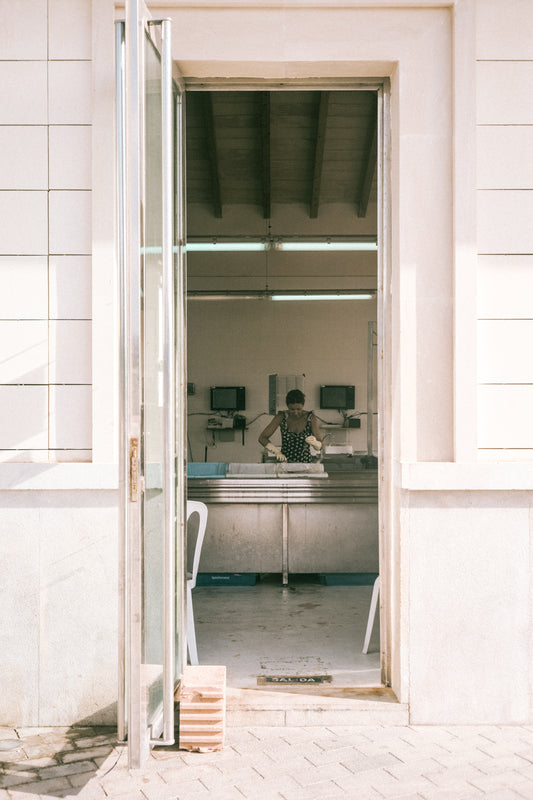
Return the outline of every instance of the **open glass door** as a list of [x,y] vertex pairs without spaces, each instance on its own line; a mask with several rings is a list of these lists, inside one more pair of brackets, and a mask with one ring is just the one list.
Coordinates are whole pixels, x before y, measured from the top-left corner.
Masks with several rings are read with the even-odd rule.
[[152,20],[142,0],[126,2],[126,21],[117,23],[117,73],[118,253],[121,270],[121,583],[122,605],[120,639],[119,737],[127,736],[130,767],[140,767],[149,752],[150,745],[174,743],[174,690],[184,659],[184,645],[177,633],[183,630],[184,596],[183,538],[185,501],[184,452],[181,422],[185,415],[183,347],[177,346],[184,338],[182,259],[182,204],[177,195],[181,181],[181,96],[173,79],[169,20]]

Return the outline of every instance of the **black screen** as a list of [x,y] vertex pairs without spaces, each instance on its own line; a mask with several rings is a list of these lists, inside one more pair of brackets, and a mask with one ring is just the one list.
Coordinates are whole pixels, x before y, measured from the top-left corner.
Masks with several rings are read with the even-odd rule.
[[211,410],[245,410],[245,387],[235,387],[217,386],[211,388]]
[[354,409],[355,405],[355,386],[343,385],[329,385],[320,387],[320,409]]

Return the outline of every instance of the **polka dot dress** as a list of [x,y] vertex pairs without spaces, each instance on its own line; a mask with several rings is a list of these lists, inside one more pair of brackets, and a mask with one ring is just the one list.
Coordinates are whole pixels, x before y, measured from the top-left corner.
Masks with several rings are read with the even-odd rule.
[[280,426],[282,441],[281,451],[287,457],[287,461],[293,463],[307,463],[311,462],[311,456],[309,444],[305,442],[305,438],[312,435],[311,422],[311,416],[312,412],[308,412],[305,429],[298,433],[288,430],[287,423],[287,415],[284,413]]

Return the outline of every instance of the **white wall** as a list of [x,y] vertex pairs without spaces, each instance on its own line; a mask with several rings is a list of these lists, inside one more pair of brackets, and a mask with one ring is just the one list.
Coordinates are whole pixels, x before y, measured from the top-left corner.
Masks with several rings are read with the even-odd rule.
[[4,461],[89,461],[91,457],[91,114],[91,3],[86,0],[22,0],[16,4],[1,2],[3,24],[8,24],[0,64],[0,212],[2,219],[0,234],[0,264],[4,285],[9,287],[0,300],[0,401],[3,411],[0,424],[0,459]]
[[[305,374],[306,408],[314,411],[323,420],[339,424],[343,421],[338,411],[319,409],[319,384],[355,384],[356,411],[363,412],[360,429],[348,430],[332,429],[328,443],[351,443],[355,451],[366,452],[367,442],[366,424],[367,342],[368,322],[376,319],[375,300],[360,301],[278,302],[268,300],[226,301],[190,301],[188,315],[188,378],[196,385],[196,395],[188,398],[189,416],[189,435],[194,461],[204,461],[204,447],[208,445],[207,461],[259,462],[263,451],[256,438],[271,418],[268,413],[268,374]],[[208,416],[195,416],[200,412],[209,412],[209,389],[211,385],[244,385],[246,389],[246,409],[243,413],[248,420],[264,414],[245,431],[245,447],[239,430],[235,432],[235,442],[221,442],[215,433],[216,448],[212,448],[212,435],[205,430]],[[277,444],[281,436],[277,433],[272,438]]]
[[530,155],[533,145],[533,104],[530,94],[522,89],[533,80],[533,43],[526,33],[533,24],[533,6],[526,0],[517,0],[507,3],[496,0],[477,0],[477,175],[478,197],[478,395],[479,409],[478,442],[481,460],[530,460],[533,455],[533,427],[531,411],[533,399],[533,375],[530,364],[533,345],[533,313],[531,303],[531,289],[533,285],[533,169]]

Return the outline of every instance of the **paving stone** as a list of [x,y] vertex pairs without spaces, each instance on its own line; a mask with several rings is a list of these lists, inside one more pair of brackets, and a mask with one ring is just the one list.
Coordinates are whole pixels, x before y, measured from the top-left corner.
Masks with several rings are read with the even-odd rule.
[[367,757],[365,755],[356,753],[350,758],[343,758],[342,763],[350,772],[359,774],[368,771],[373,771],[381,768],[399,766],[400,764],[396,757],[388,753],[382,753]]
[[454,789],[435,788],[421,791],[419,796],[425,800],[477,800],[478,798],[482,798],[482,793],[478,789],[466,784],[462,788],[457,784]]
[[3,774],[0,774],[0,788],[6,789],[12,786],[25,783],[34,782],[38,777],[36,772],[22,769],[13,770],[9,769],[5,769]]
[[170,762],[166,770],[162,764],[158,765],[158,770],[157,774],[166,785],[171,785],[175,783],[197,780],[201,781],[207,788],[211,788],[219,782],[223,776],[223,774],[218,767],[208,764],[196,767],[183,765],[176,768]]
[[91,772],[96,773],[96,766],[94,762],[90,761],[78,761],[70,764],[65,764],[46,768],[38,770],[39,777],[42,781],[52,778],[66,776],[78,773]]
[[345,766],[341,764],[329,764],[319,767],[315,767],[311,765],[307,769],[301,770],[296,770],[290,769],[290,775],[299,783],[305,786],[345,777],[349,772]]
[[40,780],[36,782],[26,783],[23,788],[26,794],[45,795],[52,795],[61,790],[71,790],[71,787],[66,777],[58,777],[47,780]]
[[281,774],[272,778],[265,779],[257,774],[254,776],[250,774],[234,782],[233,787],[239,791],[243,797],[252,798],[265,797],[263,798],[283,796],[287,793],[293,792],[301,788],[291,775],[285,774]]
[[508,771],[490,775],[482,775],[471,780],[472,784],[484,792],[493,791],[499,789],[503,789],[507,787],[512,787],[521,781],[521,777],[519,773],[514,771]]
[[110,744],[114,746],[117,744],[117,739],[116,732],[113,733],[96,735],[97,736],[76,738],[76,746],[81,749],[86,748],[91,748],[106,744]]
[[531,800],[533,797],[533,781],[527,780],[529,781],[520,781],[514,784],[513,788],[519,797],[524,798],[527,800]]
[[51,766],[54,766],[58,764],[58,759],[53,757],[45,756],[40,758],[34,759],[28,759],[20,760],[20,764],[26,768],[39,768]]
[[533,766],[523,758],[517,755],[508,755],[504,757],[492,758],[487,758],[482,761],[472,761],[471,765],[478,769],[485,774],[497,774],[511,770],[521,771],[521,769],[526,769],[528,765]]
[[[346,797],[344,790],[334,782],[324,782],[311,786],[299,786],[292,788],[283,788],[280,793],[284,800],[322,800],[322,798],[329,798]],[[261,795],[266,800],[269,796],[267,795]]]
[[110,746],[100,746],[102,747],[97,747],[80,750],[75,750],[65,753],[62,757],[63,763],[70,763],[76,761],[87,760],[91,760],[97,757],[105,757],[117,752]]

